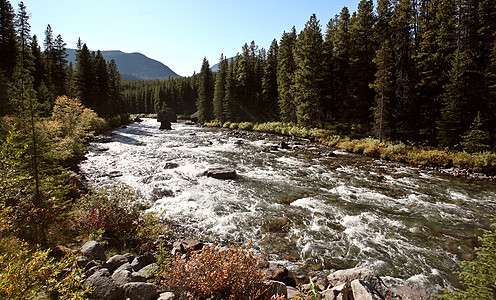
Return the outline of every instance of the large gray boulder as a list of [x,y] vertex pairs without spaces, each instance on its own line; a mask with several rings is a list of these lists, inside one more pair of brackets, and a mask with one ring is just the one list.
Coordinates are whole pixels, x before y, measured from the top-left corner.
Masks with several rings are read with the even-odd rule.
[[340,270],[333,273],[328,276],[327,279],[329,283],[332,287],[337,286],[343,283],[350,282],[356,279],[362,280],[370,285],[376,290],[384,297],[390,293],[389,289],[388,289],[384,283],[374,272],[369,269],[363,268],[352,268],[350,269]]
[[123,299],[123,294],[114,281],[111,277],[109,270],[105,268],[97,271],[92,275],[85,280],[83,286],[92,290],[91,295],[91,299],[102,300],[119,300]]
[[358,279],[356,279],[351,282],[351,287],[353,295],[353,299],[356,300],[382,300],[383,298],[376,289],[366,282],[363,281]]
[[135,272],[133,273],[133,277],[138,278],[140,279],[136,281],[146,281],[155,277],[155,273],[158,269],[158,265],[156,263],[152,263],[152,264],[146,266],[142,268],[137,272]]
[[135,278],[130,271],[126,270],[116,270],[111,276],[115,283],[119,288],[123,288],[124,285],[131,282],[136,282]]
[[180,240],[173,243],[172,255],[175,255],[180,253],[183,254],[188,252],[189,251],[195,251],[200,250],[203,248],[204,244],[198,240],[189,238],[185,238]]
[[84,255],[90,258],[106,261],[106,255],[105,255],[103,246],[100,243],[96,241],[89,241],[82,246],[81,251]]
[[211,168],[204,172],[204,176],[210,177],[218,179],[235,179],[237,175],[235,170],[231,168]]
[[132,282],[134,283],[129,283],[124,286],[125,295],[126,299],[135,300],[153,300],[158,297],[157,288],[154,284],[149,283],[137,282]]
[[122,255],[115,255],[113,256],[107,260],[106,264],[105,264],[111,273],[122,265],[126,263],[128,263],[128,259],[126,256]]
[[150,264],[158,262],[157,261],[157,259],[149,252],[148,252],[143,255],[137,257],[132,261],[131,265],[134,270],[137,271],[141,270],[142,268]]

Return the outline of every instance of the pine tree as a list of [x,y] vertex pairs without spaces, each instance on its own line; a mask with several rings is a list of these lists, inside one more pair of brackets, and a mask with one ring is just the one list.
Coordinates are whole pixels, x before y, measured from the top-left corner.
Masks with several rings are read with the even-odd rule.
[[109,84],[109,97],[110,107],[109,112],[111,116],[114,116],[124,112],[123,97],[121,87],[121,77],[117,66],[113,58],[107,65],[108,70]]
[[416,140],[418,136],[417,124],[419,116],[418,105],[415,90],[415,72],[413,58],[413,51],[412,47],[413,43],[412,29],[413,17],[412,5],[411,0],[400,0],[395,6],[393,17],[391,21],[391,29],[392,37],[391,44],[393,52],[395,84],[395,96],[393,113],[393,117],[395,124],[394,138],[400,140]]
[[464,150],[468,152],[482,152],[491,150],[490,144],[489,133],[485,131],[481,128],[483,123],[481,118],[481,114],[482,113],[478,112],[468,131],[463,135],[462,139],[461,144]]
[[[3,73],[5,80],[10,81],[14,72],[17,60],[17,56],[18,50],[16,42],[16,32],[14,24],[14,16],[15,16],[13,8],[8,0],[0,0],[0,72],[4,72]],[[1,106],[8,106],[5,104]],[[0,115],[2,112],[0,109]]]
[[65,95],[67,92],[67,77],[66,72],[67,66],[67,62],[66,58],[68,55],[66,51],[66,44],[63,40],[60,33],[54,41],[53,50],[53,75],[54,93],[56,96]]
[[390,46],[389,40],[386,39],[382,44],[376,54],[376,56],[373,61],[377,66],[377,71],[375,75],[375,80],[373,85],[370,85],[375,89],[376,95],[375,97],[376,101],[376,105],[374,109],[374,118],[375,116],[374,131],[381,142],[391,135],[391,130],[394,125],[391,119],[391,101],[394,97],[394,87],[393,68],[392,70],[393,63],[392,50]]
[[296,44],[295,53],[296,70],[295,73],[295,93],[297,121],[299,125],[306,126],[320,126],[323,119],[322,109],[323,105],[322,86],[323,88],[322,65],[323,49],[322,45],[323,41],[319,22],[314,14],[310,18],[305,27],[298,37]]
[[434,143],[436,136],[436,123],[439,119],[442,102],[440,98],[444,91],[444,86],[448,85],[449,77],[448,73],[451,66],[452,55],[456,48],[455,13],[456,6],[454,0],[443,1],[437,0],[431,0],[422,13],[422,18],[419,25],[422,27],[420,42],[415,57],[419,79],[417,84],[420,116],[418,123],[422,139]]
[[39,208],[43,205],[43,201],[40,188],[41,184],[40,179],[40,148],[39,150],[40,141],[36,127],[37,109],[37,103],[36,94],[33,87],[33,78],[31,74],[33,63],[33,58],[30,49],[30,31],[29,16],[26,11],[26,7],[21,0],[15,19],[18,42],[20,46],[20,54],[18,62],[13,74],[13,85],[11,91],[12,98],[16,100],[18,111],[17,111],[19,122],[23,130],[22,134],[27,142],[28,154],[27,165],[23,168],[34,180],[33,202],[34,206]]
[[98,102],[96,92],[97,87],[96,76],[96,72],[94,63],[93,58],[90,52],[85,43],[76,55],[76,71],[74,75],[76,95],[81,101],[84,106],[90,108],[96,108],[99,103]]
[[281,39],[278,54],[277,77],[277,82],[279,98],[278,103],[282,121],[288,123],[296,123],[296,105],[294,97],[294,76],[296,68],[294,54],[297,37],[295,27],[293,27],[291,32],[288,33],[284,32]]
[[391,31],[390,28],[390,23],[392,19],[393,11],[391,0],[378,0],[376,9],[377,19],[374,29],[375,29],[375,33],[376,39],[379,43],[383,43],[385,40],[390,38]]
[[277,76],[278,54],[278,44],[276,38],[272,42],[268,52],[262,80],[262,96],[263,102],[261,106],[263,114],[262,121],[271,121],[278,120],[279,111],[278,106],[278,95]]
[[202,123],[213,120],[214,117],[213,112],[213,83],[212,72],[210,69],[208,59],[204,58],[199,76],[198,99],[197,103],[198,113],[199,111],[198,121]]
[[352,101],[348,90],[350,81],[350,70],[349,66],[350,62],[351,50],[352,43],[350,35],[350,16],[348,8],[344,7],[336,21],[336,30],[334,31],[333,42],[334,48],[333,55],[334,53],[333,61],[334,69],[332,70],[333,78],[332,88],[333,86],[332,103],[334,104],[335,112],[334,114],[338,117],[337,121],[343,123],[349,123],[347,109]]
[[107,64],[101,52],[98,50],[95,59],[95,65],[96,77],[97,89],[98,93],[97,96],[98,102],[98,106],[95,107],[95,111],[100,115],[108,117],[112,115],[111,111],[110,102],[110,91],[109,76],[107,68]]
[[45,68],[46,78],[46,84],[51,87],[53,83],[53,72],[55,68],[53,64],[54,62],[54,54],[53,47],[54,49],[53,31],[50,24],[48,24],[46,29],[45,32],[44,49],[45,65],[44,63]]
[[441,112],[441,117],[438,123],[438,136],[441,146],[453,148],[460,148],[461,138],[476,116],[470,112],[473,112],[475,104],[473,101],[478,96],[478,91],[473,89],[472,75],[472,71],[476,66],[474,59],[468,52],[456,52],[453,68],[450,73],[450,82],[446,87],[446,92],[442,95],[443,105]]
[[236,122],[241,120],[241,110],[239,93],[239,85],[237,79],[237,65],[240,60],[239,54],[236,58],[231,60],[228,65],[228,71],[226,77],[226,86],[224,102],[224,108],[226,120],[232,122]]
[[374,26],[376,19],[373,12],[374,6],[372,0],[361,0],[358,6],[358,11],[356,17],[352,23],[350,29],[350,38],[352,42],[352,48],[350,52],[350,84],[348,89],[351,99],[347,110],[349,114],[348,120],[356,124],[361,124],[366,132],[371,122],[370,113],[370,107],[372,107],[374,100],[374,92],[369,86],[374,80],[374,74],[376,71],[376,66],[373,61],[376,50],[376,45],[374,37]]
[[323,44],[323,75],[324,81],[323,90],[324,102],[323,109],[325,121],[330,123],[334,123],[336,119],[337,115],[336,110],[336,101],[334,93],[335,93],[334,85],[336,81],[334,77],[335,63],[334,64],[335,52],[335,39],[337,28],[337,22],[340,18],[336,16],[330,19],[328,23]]
[[222,53],[219,63],[219,68],[217,72],[215,80],[214,95],[213,103],[214,115],[215,119],[224,124],[226,117],[225,119],[224,106],[224,101],[226,89],[226,79],[228,71],[228,62],[227,57],[226,59]]

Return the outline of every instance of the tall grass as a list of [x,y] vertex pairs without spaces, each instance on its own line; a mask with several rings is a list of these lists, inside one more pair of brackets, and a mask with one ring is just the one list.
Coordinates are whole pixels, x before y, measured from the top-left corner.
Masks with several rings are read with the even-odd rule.
[[327,130],[323,129],[298,126],[292,123],[272,122],[254,124],[249,122],[236,123],[226,122],[221,125],[215,125],[227,128],[262,132],[308,139],[328,146],[347,150],[349,152],[362,154],[373,157],[394,161],[424,166],[443,167],[455,167],[469,170],[475,172],[481,172],[492,175],[496,173],[496,153],[490,152],[468,153],[464,151],[454,151],[429,147],[414,146],[399,142],[385,141],[381,142],[377,139],[370,137],[358,139],[353,139],[337,135],[335,130]]

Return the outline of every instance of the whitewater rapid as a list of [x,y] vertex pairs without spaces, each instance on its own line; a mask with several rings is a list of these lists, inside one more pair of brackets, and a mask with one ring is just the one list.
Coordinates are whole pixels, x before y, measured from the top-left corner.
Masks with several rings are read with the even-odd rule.
[[[228,244],[252,242],[253,246],[297,273],[326,273],[334,269],[361,266],[373,269],[389,283],[416,285],[433,292],[456,286],[456,260],[472,258],[479,227],[488,228],[496,205],[496,186],[487,182],[471,182],[400,164],[334,151],[336,157],[328,154],[333,150],[323,146],[271,135],[234,134],[229,131],[213,128],[204,128],[174,122],[172,131],[161,131],[155,119],[144,119],[143,123],[135,123],[116,130],[109,135],[107,140],[97,140],[91,144],[85,160],[79,166],[82,174],[96,187],[115,184],[126,184],[151,205],[150,210],[206,239]],[[204,171],[212,167],[227,167],[236,169],[238,176],[236,180],[219,180],[203,176]],[[274,149],[284,138],[292,146],[290,150]]]

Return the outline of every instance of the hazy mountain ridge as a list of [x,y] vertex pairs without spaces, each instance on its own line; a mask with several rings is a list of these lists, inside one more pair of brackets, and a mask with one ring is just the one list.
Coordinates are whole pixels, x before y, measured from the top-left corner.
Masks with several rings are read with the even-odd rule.
[[[123,79],[136,80],[145,80],[154,79],[165,80],[170,77],[175,78],[181,77],[164,64],[156,60],[150,58],[140,53],[126,53],[119,50],[100,51],[101,52],[105,60],[109,61],[114,59],[117,65]],[[68,56],[67,60],[75,65],[76,49],[67,49]]]
[[[210,68],[212,72],[217,72],[219,68],[220,62],[217,63]],[[235,57],[232,57],[228,58],[228,60],[229,62],[234,59],[235,59]]]

